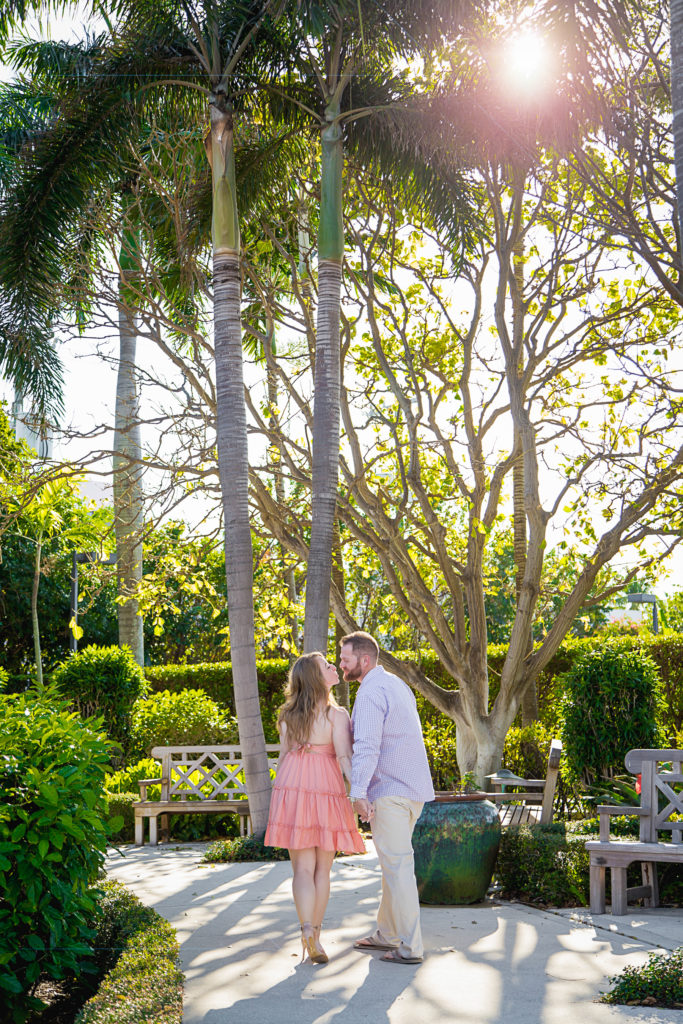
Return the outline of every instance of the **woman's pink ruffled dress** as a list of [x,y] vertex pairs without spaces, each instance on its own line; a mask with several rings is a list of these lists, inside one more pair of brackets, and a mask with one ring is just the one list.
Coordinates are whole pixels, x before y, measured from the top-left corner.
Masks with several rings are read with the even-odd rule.
[[290,750],[280,764],[272,792],[269,821],[265,839],[265,845],[297,850],[318,847],[326,850],[350,853],[364,853],[365,847],[357,828],[333,745],[329,744],[306,744],[297,749]]

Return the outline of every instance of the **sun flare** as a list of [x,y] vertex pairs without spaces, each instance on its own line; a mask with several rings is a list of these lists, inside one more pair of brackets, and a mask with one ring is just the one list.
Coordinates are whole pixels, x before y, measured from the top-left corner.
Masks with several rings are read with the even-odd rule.
[[506,81],[511,85],[526,91],[541,88],[547,77],[549,69],[549,55],[546,42],[540,34],[532,31],[525,31],[512,36],[504,45],[502,55],[503,71]]

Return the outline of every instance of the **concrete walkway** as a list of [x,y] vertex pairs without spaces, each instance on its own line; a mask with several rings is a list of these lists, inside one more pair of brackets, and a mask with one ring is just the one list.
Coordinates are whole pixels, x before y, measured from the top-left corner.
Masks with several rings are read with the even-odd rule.
[[681,1011],[641,1007],[613,1007],[594,1002],[609,978],[628,964],[643,964],[652,948],[672,949],[683,943],[683,911],[662,909],[613,918],[608,914],[593,918],[584,910],[547,912],[507,903],[421,910],[427,957],[419,966],[381,964],[378,955],[353,951],[352,940],[371,931],[381,882],[375,853],[336,860],[332,872],[332,893],[322,938],[331,961],[327,965],[300,964],[299,930],[291,897],[291,869],[289,863],[200,865],[205,843],[124,849],[125,857],[112,850],[106,868],[177,928],[186,980],[184,1024],[434,1024],[603,1024],[623,1020],[652,1024],[683,1023]]

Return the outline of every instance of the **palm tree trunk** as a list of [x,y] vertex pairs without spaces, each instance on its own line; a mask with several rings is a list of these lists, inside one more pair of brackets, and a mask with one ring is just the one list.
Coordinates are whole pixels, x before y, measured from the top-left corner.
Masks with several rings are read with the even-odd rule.
[[683,246],[683,0],[670,0],[671,75],[672,110],[673,116],[674,157],[676,180],[677,214],[677,227],[679,234],[679,256]]
[[31,611],[33,634],[37,687],[40,692],[43,688],[43,675],[38,613],[38,595],[40,579],[42,546],[40,538],[36,543],[36,547],[34,563],[34,571],[31,601]]
[[119,362],[116,397],[113,473],[114,513],[118,597],[124,601],[117,608],[119,644],[130,648],[137,663],[144,666],[144,645],[143,622],[136,595],[142,580],[143,560],[142,535],[144,525],[141,452],[136,365],[137,334],[135,321],[126,292],[125,277],[128,245],[124,241],[121,254],[122,278],[119,290]]
[[259,700],[256,660],[253,600],[253,556],[248,500],[248,449],[243,370],[240,310],[241,290],[239,259],[239,232],[236,203],[232,115],[224,93],[217,92],[211,95],[211,133],[207,140],[207,150],[212,168],[213,190],[212,236],[213,240],[214,336],[216,371],[217,441],[218,461],[225,529],[226,569],[231,656],[235,704],[253,831],[262,835],[267,827],[271,786]]
[[[514,432],[514,445],[519,454],[513,468],[513,546],[515,569],[516,603],[518,606],[526,569],[527,549],[526,507],[524,488],[524,452],[521,434],[515,425]],[[512,291],[513,343],[519,355],[517,370],[519,378],[523,373],[524,310],[523,305],[525,259],[523,236],[520,229],[521,207],[523,196],[523,179],[515,182],[517,213],[516,217],[518,233],[512,256],[514,284]],[[522,725],[530,725],[538,719],[538,701],[536,684],[532,683],[525,691],[521,703]],[[533,649],[533,636],[530,628],[527,640],[528,653]]]
[[[336,517],[334,527],[332,578],[339,593],[344,594],[344,568],[338,517]],[[342,677],[335,690],[338,703],[348,711],[350,711],[350,701],[349,682]],[[341,641],[346,632],[342,623],[336,618],[335,623],[335,654],[339,654]]]
[[[270,420],[274,441],[271,445],[271,467],[273,474],[275,495],[280,508],[286,508],[286,498],[285,487],[282,472],[282,447],[278,407],[278,388],[277,379],[273,370],[267,366],[267,383]],[[293,609],[297,601],[296,583],[294,570],[293,566],[286,567],[287,557],[287,551],[281,543],[279,547],[284,579],[287,591],[289,603],[292,609],[289,620],[291,636],[291,649],[290,656],[296,656],[299,650],[299,624],[296,613]],[[275,354],[275,348],[273,344],[273,357]]]
[[318,305],[314,392],[311,517],[311,532],[306,591],[304,634],[304,650],[327,652],[329,623],[330,587],[334,525],[336,513],[339,449],[340,399],[340,323],[341,279],[344,244],[342,205],[343,142],[340,125],[336,121],[325,126],[322,133],[321,201],[318,246]]

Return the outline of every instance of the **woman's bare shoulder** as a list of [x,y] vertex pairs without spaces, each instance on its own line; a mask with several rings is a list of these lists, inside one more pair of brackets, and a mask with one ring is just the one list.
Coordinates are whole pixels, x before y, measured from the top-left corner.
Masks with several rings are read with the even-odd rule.
[[330,716],[333,723],[341,724],[341,723],[350,721],[350,717],[348,711],[343,707],[334,705],[330,705]]

